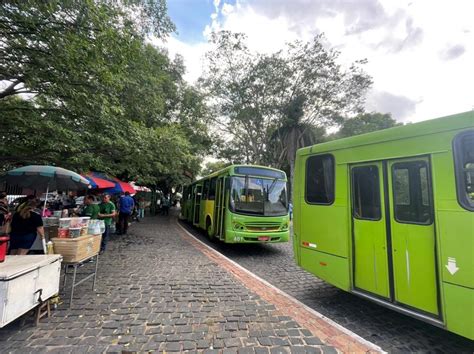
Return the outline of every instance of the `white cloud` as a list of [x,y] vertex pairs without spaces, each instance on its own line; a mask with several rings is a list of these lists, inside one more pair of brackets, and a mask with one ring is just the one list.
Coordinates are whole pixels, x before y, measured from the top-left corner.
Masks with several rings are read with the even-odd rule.
[[208,46],[205,42],[193,44],[188,44],[181,41],[175,37],[170,37],[164,42],[156,38],[151,38],[150,40],[152,44],[158,47],[163,47],[167,49],[171,58],[178,54],[183,56],[184,62],[186,69],[186,73],[184,76],[185,80],[190,83],[194,83],[198,79],[202,72],[203,58],[207,50]]
[[[250,48],[262,52],[271,52],[279,49],[287,42],[297,39],[308,40],[320,32],[324,32],[330,45],[341,51],[341,62],[347,64],[362,58],[369,59],[365,69],[374,79],[373,89],[369,95],[367,105],[369,109],[390,110],[394,117],[401,120],[416,121],[438,117],[472,109],[474,102],[472,87],[474,80],[474,23],[471,18],[474,11],[474,1],[466,0],[439,1],[347,0],[238,0],[233,6],[224,1],[214,0],[215,14],[202,32],[205,36],[214,30],[224,29],[247,34]],[[190,81],[195,81],[202,69],[201,57],[205,52],[208,44],[204,43],[190,45],[182,42],[177,38],[171,38],[167,43],[170,53],[182,53],[189,72],[186,77]]]

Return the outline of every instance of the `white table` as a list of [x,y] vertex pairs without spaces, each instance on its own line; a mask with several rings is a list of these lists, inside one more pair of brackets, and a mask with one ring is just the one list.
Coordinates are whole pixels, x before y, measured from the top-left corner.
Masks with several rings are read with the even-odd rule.
[[62,259],[61,255],[25,255],[23,256],[7,256],[4,262],[0,263],[0,328],[16,319],[35,307],[40,304],[40,297],[43,302],[58,293],[59,287],[61,264]]

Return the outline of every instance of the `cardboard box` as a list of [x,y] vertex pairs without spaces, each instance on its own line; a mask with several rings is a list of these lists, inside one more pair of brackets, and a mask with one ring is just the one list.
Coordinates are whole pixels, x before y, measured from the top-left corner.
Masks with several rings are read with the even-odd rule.
[[101,241],[102,235],[86,235],[75,238],[53,238],[52,240],[55,254],[61,254],[63,257],[63,262],[70,263],[79,262],[86,259],[98,254],[100,250]]

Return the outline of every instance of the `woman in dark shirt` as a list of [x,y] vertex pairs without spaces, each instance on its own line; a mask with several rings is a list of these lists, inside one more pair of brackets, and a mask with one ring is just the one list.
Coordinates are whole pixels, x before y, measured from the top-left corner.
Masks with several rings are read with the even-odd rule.
[[38,234],[44,239],[44,230],[41,216],[33,211],[37,205],[37,200],[30,200],[19,208],[13,216],[11,224],[10,241],[10,254],[15,255],[26,255],[33,244]]

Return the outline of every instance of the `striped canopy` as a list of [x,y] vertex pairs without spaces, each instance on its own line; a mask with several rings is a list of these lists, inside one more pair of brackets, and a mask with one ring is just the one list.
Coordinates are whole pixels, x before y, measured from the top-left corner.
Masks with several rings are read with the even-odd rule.
[[0,177],[0,181],[5,182],[10,185],[16,185],[20,187],[38,190],[77,190],[90,188],[90,184],[89,181],[80,175],[72,171],[60,167],[44,165],[30,165],[8,171],[4,175]]
[[83,175],[83,177],[87,179],[90,183],[91,184],[91,188],[97,189],[112,188],[115,186],[115,183],[111,182],[108,180],[101,178],[89,175]]
[[128,192],[132,195],[136,193],[135,189],[128,183],[122,181],[115,177],[111,177],[104,173],[97,172],[93,171],[93,172],[88,173],[88,176],[91,176],[100,178],[108,181],[113,183],[114,185],[113,187],[104,189],[104,192],[112,194],[118,194],[124,192]]

